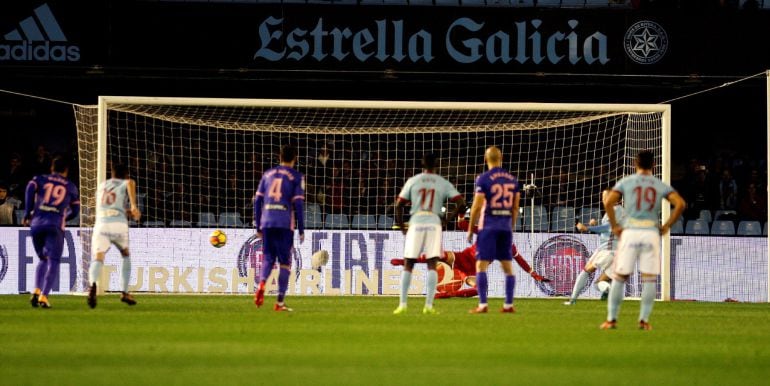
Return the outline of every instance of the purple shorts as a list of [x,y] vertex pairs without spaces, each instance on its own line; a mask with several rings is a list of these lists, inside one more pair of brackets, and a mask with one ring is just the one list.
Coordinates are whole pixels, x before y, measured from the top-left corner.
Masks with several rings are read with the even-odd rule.
[[272,264],[277,260],[280,265],[291,265],[291,252],[293,245],[294,233],[292,230],[283,228],[265,228],[263,231],[263,254],[267,263]]
[[491,261],[497,260],[504,261],[508,261],[512,260],[512,232],[508,230],[483,229],[478,233],[476,255],[476,260]]
[[51,258],[49,259],[59,260],[62,256],[64,240],[64,231],[58,227],[41,227],[39,228],[31,228],[31,233],[33,240],[33,246],[39,258]]

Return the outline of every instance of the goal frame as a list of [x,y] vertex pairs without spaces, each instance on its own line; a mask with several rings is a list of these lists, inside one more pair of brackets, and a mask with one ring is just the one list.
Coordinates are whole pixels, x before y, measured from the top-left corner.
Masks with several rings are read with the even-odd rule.
[[[262,107],[283,108],[288,107],[321,108],[352,108],[418,110],[536,111],[604,112],[609,113],[647,113],[654,112],[661,113],[661,177],[665,183],[670,184],[671,171],[671,104],[665,104],[552,103],[518,102],[461,102],[361,100],[261,99],[219,98],[164,97],[119,96],[99,96],[97,108],[98,113],[97,132],[97,185],[107,178],[107,142],[108,110],[110,105],[166,105],[189,106],[238,107]],[[671,243],[670,234],[665,234],[662,240],[661,295],[663,301],[671,301]],[[663,205],[662,216],[666,219],[670,214],[669,205]],[[768,111],[770,115],[770,95],[768,101]],[[768,78],[768,89],[770,92],[770,78]],[[770,123],[767,132],[770,133]]]

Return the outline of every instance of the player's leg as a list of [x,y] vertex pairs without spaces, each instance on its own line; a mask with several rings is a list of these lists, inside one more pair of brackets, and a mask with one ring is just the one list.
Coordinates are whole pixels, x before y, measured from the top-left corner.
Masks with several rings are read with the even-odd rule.
[[515,277],[512,264],[513,258],[513,250],[507,246],[512,245],[512,234],[509,232],[499,232],[496,238],[496,246],[497,256],[501,263],[505,277],[505,282],[504,286],[505,292],[505,300],[501,312],[507,313],[511,313],[515,312],[513,304],[514,299]]
[[259,274],[259,283],[255,292],[254,301],[255,304],[258,308],[262,306],[264,302],[265,284],[271,273],[275,263],[275,249],[273,243],[273,239],[270,234],[268,227],[262,231],[263,251],[263,259],[261,268]]
[[523,271],[528,273],[534,280],[541,282],[550,282],[550,280],[544,277],[534,270],[524,258],[518,251],[514,243],[511,247],[511,251],[513,258]]
[[614,260],[615,252],[610,250],[603,250],[593,262],[594,266],[601,269],[602,273],[599,278],[595,283],[595,287],[601,294],[601,300],[607,300],[611,283],[611,279],[607,273],[610,272]]
[[608,297],[608,309],[607,320],[599,327],[604,328],[615,328],[615,324],[625,295],[625,285],[626,281],[634,269],[638,257],[635,245],[637,230],[626,229],[620,240],[617,252],[612,267],[608,271],[613,280],[610,289]]
[[412,272],[416,260],[421,254],[423,241],[425,232],[416,230],[420,227],[410,226],[407,231],[405,238],[404,257],[404,266],[401,275],[399,298],[399,306],[392,312],[395,314],[401,314],[406,313],[407,309],[408,293],[411,284]]
[[288,288],[291,265],[291,252],[293,245],[293,240],[294,232],[289,229],[274,229],[276,242],[277,254],[276,258],[279,264],[278,287],[277,301],[274,307],[274,311],[293,311],[285,305],[285,298]]
[[479,302],[478,307],[469,311],[472,313],[486,313],[488,309],[488,281],[487,270],[490,263],[496,255],[496,251],[495,234],[491,231],[481,230],[477,237],[477,249],[476,272],[476,285],[479,297]]
[[33,246],[39,259],[35,271],[35,287],[32,292],[30,300],[32,307],[39,307],[39,298],[42,293],[42,288],[44,284],[48,266],[47,257],[44,252],[45,240],[45,234],[40,230],[33,229],[32,232]]
[[107,230],[103,229],[106,225],[104,224],[97,224],[93,231],[91,244],[92,246],[92,255],[94,257],[89,266],[89,286],[87,302],[90,308],[95,308],[97,304],[97,286],[102,274],[105,256],[111,244],[110,240],[105,234]]
[[50,303],[48,301],[48,296],[52,289],[54,283],[57,279],[59,275],[59,268],[61,255],[62,255],[64,239],[64,230],[60,229],[55,229],[48,232],[43,250],[45,255],[48,257],[47,262],[47,269],[41,295],[38,300],[42,308],[51,308]]
[[642,289],[640,305],[639,328],[645,330],[651,330],[652,328],[649,322],[650,315],[652,311],[657,291],[657,277],[660,273],[660,252],[659,248],[660,242],[660,237],[658,232],[650,231],[644,234],[648,247],[643,249],[640,255],[639,266],[641,273]]
[[121,293],[120,300],[130,306],[136,305],[136,301],[132,295],[130,294],[128,289],[130,280],[132,267],[130,255],[130,252],[128,248],[123,248],[125,249],[121,249]]
[[440,224],[434,224],[431,231],[425,231],[424,252],[427,258],[427,269],[428,267],[426,282],[426,296],[425,305],[423,309],[423,313],[430,314],[436,313],[433,307],[433,302],[436,291],[436,287],[438,283],[438,275],[436,270],[436,266],[439,258],[442,254],[442,229]]
[[571,293],[570,299],[563,304],[568,305],[574,305],[578,297],[588,284],[590,279],[591,274],[596,271],[596,267],[593,265],[592,261],[594,257],[598,252],[597,250],[592,256],[581,271],[577,277]]

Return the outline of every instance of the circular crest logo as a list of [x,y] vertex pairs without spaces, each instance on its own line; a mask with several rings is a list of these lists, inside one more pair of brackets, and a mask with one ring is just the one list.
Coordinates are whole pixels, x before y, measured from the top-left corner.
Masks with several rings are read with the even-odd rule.
[[[539,289],[548,296],[570,296],[575,281],[590,257],[589,251],[579,239],[566,235],[558,235],[547,240],[536,250],[533,260],[535,269],[544,276],[551,278],[551,283],[535,282]],[[593,281],[593,272],[588,280]]]
[[[255,235],[252,235],[242,246],[238,255],[237,265],[240,278],[248,276],[248,269],[253,267],[255,274],[255,284],[259,284],[259,276],[262,269],[263,259],[263,241]],[[301,254],[297,248],[292,248],[292,265],[296,267],[295,272],[296,277],[298,280],[302,264]]]
[[0,282],[2,282],[7,273],[8,268],[9,264],[9,259],[6,247],[4,245],[0,245]]
[[624,37],[624,46],[627,56],[636,63],[643,64],[653,64],[661,60],[665,55],[667,51],[669,43],[668,35],[663,27],[659,24],[652,21],[644,20],[635,23],[629,27]]

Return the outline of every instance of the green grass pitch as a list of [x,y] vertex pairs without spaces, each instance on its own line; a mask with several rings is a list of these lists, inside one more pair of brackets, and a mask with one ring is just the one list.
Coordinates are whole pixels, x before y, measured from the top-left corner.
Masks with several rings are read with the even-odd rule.
[[53,310],[33,309],[24,295],[0,296],[0,383],[4,385],[238,385],[350,385],[501,385],[505,384],[570,385],[698,385],[743,385],[766,384],[770,375],[770,304],[657,302],[652,317],[653,331],[637,330],[638,301],[624,301],[617,331],[604,331],[597,329],[606,314],[606,302],[580,300],[575,307],[566,307],[556,300],[518,299],[516,315],[496,313],[501,299],[494,299],[489,315],[467,315],[477,299],[444,299],[435,301],[441,315],[421,315],[422,297],[410,298],[410,313],[396,317],[390,313],[398,303],[394,297],[288,297],[293,313],[272,312],[273,298],[266,299],[266,307],[255,309],[249,296],[181,296],[137,295],[138,305],[131,308],[119,302],[116,294],[101,296],[97,309],[89,309],[83,296],[51,296]]

